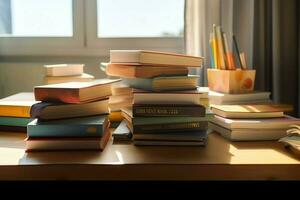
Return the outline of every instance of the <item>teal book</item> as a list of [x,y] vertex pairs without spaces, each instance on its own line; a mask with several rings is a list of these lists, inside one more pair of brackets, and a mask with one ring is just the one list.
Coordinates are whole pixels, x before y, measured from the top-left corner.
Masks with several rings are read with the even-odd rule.
[[0,125],[3,126],[11,126],[26,127],[28,123],[32,121],[34,119],[29,118],[13,117],[0,117]]
[[44,121],[38,121],[38,119],[33,120],[32,122],[27,125],[27,133],[29,138],[38,137],[101,137],[109,127],[109,121],[107,115],[80,118],[66,119],[62,120]]
[[190,75],[186,76],[163,76],[151,78],[136,78],[132,79],[126,78],[122,78],[123,82],[127,85],[133,88],[135,88],[150,91],[165,91],[192,90],[197,88],[198,84],[199,76],[195,75]]

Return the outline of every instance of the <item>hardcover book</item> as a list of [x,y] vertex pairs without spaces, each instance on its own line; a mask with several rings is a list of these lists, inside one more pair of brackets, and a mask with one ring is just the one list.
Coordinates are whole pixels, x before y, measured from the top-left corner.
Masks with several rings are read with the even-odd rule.
[[37,103],[39,103],[39,101],[36,101],[32,92],[22,92],[24,93],[20,93],[13,95],[9,96],[0,100],[0,116],[13,117],[20,117],[29,118],[30,116],[30,110],[33,105]]
[[83,74],[83,70],[84,66],[83,64],[55,64],[53,65],[44,65],[46,71],[46,75],[49,76],[72,76],[79,75]]
[[48,85],[40,86],[36,86],[34,89],[35,99],[38,101],[59,102],[68,103],[81,103],[93,101],[106,98],[111,95],[111,84],[121,80],[99,79],[94,81],[88,82],[73,82],[57,84]]
[[68,104],[45,102],[38,103],[32,106],[31,109],[30,114],[31,118],[37,118],[40,120],[47,120],[62,119],[66,118],[83,117],[96,115],[107,114],[109,113],[108,106],[108,98],[102,100],[91,102],[79,104]]
[[28,123],[32,121],[32,119],[31,118],[17,117],[0,117],[0,126],[11,126],[22,127],[26,127]]
[[29,138],[40,137],[101,137],[109,126],[109,120],[107,114],[102,116],[98,116],[79,118],[59,120],[50,121],[42,122],[36,119],[27,125],[27,133]]
[[198,82],[199,76],[193,75],[190,75],[186,76],[166,76],[162,77],[146,78],[136,78],[134,79],[122,78],[123,82],[131,87],[144,90],[153,91],[162,91],[191,90],[196,89],[198,85]]
[[172,66],[195,67],[201,67],[204,59],[203,57],[190,56],[181,54],[154,51],[136,50],[110,50],[110,63],[117,63],[135,65],[155,65]]
[[88,82],[94,80],[94,76],[93,76],[89,74],[83,73],[82,75],[70,76],[45,76],[44,79],[44,83],[47,84],[55,84],[69,82]]
[[171,67],[151,66],[143,66],[125,65],[111,64],[107,64],[106,67],[106,74],[111,76],[115,76],[127,78],[150,78],[160,76],[184,76],[188,75],[188,69],[183,67]]

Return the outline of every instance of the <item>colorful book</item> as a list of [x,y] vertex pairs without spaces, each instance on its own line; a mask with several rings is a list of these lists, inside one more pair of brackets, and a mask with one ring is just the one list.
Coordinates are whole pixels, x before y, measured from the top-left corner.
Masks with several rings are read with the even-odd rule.
[[186,76],[188,73],[188,68],[180,67],[171,67],[151,66],[142,66],[126,65],[112,64],[110,63],[106,65],[106,74],[111,76],[115,76],[127,78],[150,78],[160,76]]
[[50,121],[42,122],[36,119],[31,122],[27,125],[27,133],[29,138],[40,137],[102,137],[109,125],[108,115],[104,115],[102,116],[98,116],[79,118],[59,120]]
[[22,127],[26,127],[28,123],[32,121],[32,119],[31,118],[17,117],[0,117],[0,126],[11,126]]
[[87,82],[91,81],[95,79],[94,76],[93,76],[89,74],[83,73],[82,75],[70,76],[45,76],[44,79],[44,83],[47,84],[54,84],[70,82]]
[[140,50],[111,50],[110,53],[110,63],[118,63],[134,65],[149,65],[153,66],[154,65],[171,66],[194,67],[201,67],[204,59],[203,57],[191,56],[186,55],[167,52],[150,51]]
[[56,102],[71,103],[81,103],[94,101],[106,98],[111,95],[111,84],[121,80],[99,79],[94,81],[88,82],[73,82],[57,84],[38,86],[34,88],[35,99],[38,101]]
[[29,118],[30,116],[30,110],[33,105],[37,103],[39,103],[39,101],[36,101],[32,92],[22,92],[24,93],[20,93],[9,96],[0,100],[0,116],[13,117],[20,117]]
[[277,104],[270,104],[266,105],[215,105],[211,106],[211,109],[213,113],[219,116],[226,118],[239,118],[237,119],[246,118],[267,118],[284,117],[284,112],[289,112],[293,110],[293,108],[291,105]]
[[52,65],[44,65],[46,72],[45,74],[48,76],[71,76],[82,75],[83,73],[84,68],[84,64],[56,64]]
[[206,108],[204,106],[200,105],[176,105],[172,104],[166,105],[162,105],[156,104],[158,105],[148,104],[150,105],[142,104],[133,104],[132,109],[132,116],[135,117],[204,117],[205,115]]
[[196,89],[198,85],[199,76],[194,75],[191,75],[187,76],[173,76],[157,77],[145,79],[146,78],[136,78],[134,79],[122,78],[123,82],[129,86],[135,88],[150,91],[164,91],[189,90]]
[[109,113],[108,106],[108,98],[102,100],[91,102],[79,104],[66,104],[60,103],[44,102],[38,103],[32,106],[31,109],[30,114],[31,118],[37,118],[40,120],[48,120],[63,119],[67,118],[84,117],[96,115],[100,115],[107,114]]
[[199,87],[194,90],[180,91],[155,92],[151,92],[147,91],[134,89],[133,92],[133,103],[136,104],[177,104],[175,105],[181,104],[190,105],[188,104],[195,105],[199,105],[201,97],[202,98],[207,98],[209,93],[205,90],[201,90],[203,89]]

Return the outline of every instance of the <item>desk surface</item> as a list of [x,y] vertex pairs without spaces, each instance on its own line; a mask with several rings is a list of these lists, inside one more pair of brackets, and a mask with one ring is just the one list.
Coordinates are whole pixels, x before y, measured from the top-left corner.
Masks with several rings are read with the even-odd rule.
[[233,179],[300,179],[300,158],[296,155],[288,151],[282,144],[275,141],[265,142],[229,142],[216,133],[209,134],[208,143],[206,147],[165,147],[135,146],[129,142],[125,142],[116,144],[111,140],[108,144],[103,152],[97,151],[36,152],[26,153],[24,150],[26,133],[10,133],[0,132],[0,180],[199,180],[218,179],[222,180]]

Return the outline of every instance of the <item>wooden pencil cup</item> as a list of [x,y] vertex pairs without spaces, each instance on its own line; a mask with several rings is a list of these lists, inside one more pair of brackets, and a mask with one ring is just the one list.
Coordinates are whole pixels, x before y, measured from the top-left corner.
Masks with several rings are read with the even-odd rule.
[[208,86],[210,90],[223,93],[235,94],[244,93],[248,93],[253,91],[254,87],[255,78],[256,70],[243,70],[239,69],[235,70],[229,70],[211,69],[207,69]]

